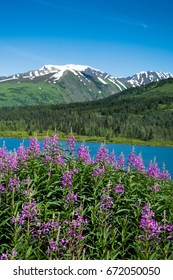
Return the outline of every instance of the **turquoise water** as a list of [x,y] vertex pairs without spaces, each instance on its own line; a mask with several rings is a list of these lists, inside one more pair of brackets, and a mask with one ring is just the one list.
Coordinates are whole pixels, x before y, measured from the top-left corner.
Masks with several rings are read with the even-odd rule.
[[[156,159],[157,164],[158,163],[160,169],[163,165],[164,164],[171,174],[171,177],[173,177],[173,148],[168,147],[164,147],[138,146],[134,146],[136,154],[142,153],[142,155],[144,162],[145,166],[148,167],[150,160],[154,160],[155,157]],[[30,139],[24,139],[24,140],[16,138],[1,138],[0,141],[0,148],[5,142],[5,146],[6,146],[8,150],[13,150],[18,148],[20,144],[20,143],[24,142],[24,145],[28,147]],[[110,152],[114,151],[116,155],[117,159],[121,153],[122,151],[123,153],[126,159],[127,159],[133,147],[132,145],[120,144],[106,144]],[[99,149],[100,145],[99,143],[89,142],[85,142],[85,145],[88,146],[91,156],[92,157],[94,158],[98,149]],[[59,141],[63,148],[67,147],[66,146],[66,141]],[[76,151],[78,148],[82,143],[83,142],[78,142],[76,144],[76,149],[75,147]],[[39,140],[39,141],[42,146],[42,140]]]

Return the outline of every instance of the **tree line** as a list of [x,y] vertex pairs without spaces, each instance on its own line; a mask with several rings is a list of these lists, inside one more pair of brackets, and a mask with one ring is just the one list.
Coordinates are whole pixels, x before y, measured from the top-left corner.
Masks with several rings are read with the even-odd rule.
[[121,95],[114,95],[103,100],[81,103],[74,103],[66,105],[31,106],[0,108],[0,131],[8,130],[19,131],[28,131],[31,135],[32,131],[38,130],[41,132],[49,129],[69,133],[71,126],[74,132],[80,135],[95,136],[102,136],[108,139],[114,138],[119,136],[144,140],[173,140],[173,97],[169,96],[148,97],[144,96],[138,97],[133,96],[129,97]]

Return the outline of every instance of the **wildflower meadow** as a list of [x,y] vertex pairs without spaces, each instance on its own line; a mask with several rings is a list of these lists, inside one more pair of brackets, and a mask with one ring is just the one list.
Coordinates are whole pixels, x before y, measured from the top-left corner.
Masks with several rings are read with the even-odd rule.
[[75,147],[75,136],[69,136],[65,150],[58,144],[58,134],[44,138],[42,148],[36,138],[32,138],[27,149],[22,143],[16,151],[8,152],[4,144],[0,149],[0,260],[114,260],[173,259],[173,186],[169,172],[165,169],[159,170],[156,161],[151,162],[149,166],[144,166],[142,155],[136,155],[133,150],[126,161],[122,153],[117,159],[115,153],[109,153],[106,145],[102,145],[98,151],[95,159],[91,158],[88,148],[83,143],[76,152]]

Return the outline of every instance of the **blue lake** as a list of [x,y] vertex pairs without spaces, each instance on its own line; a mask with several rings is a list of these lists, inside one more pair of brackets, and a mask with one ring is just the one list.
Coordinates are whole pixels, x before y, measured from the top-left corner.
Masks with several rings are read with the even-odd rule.
[[[173,177],[173,148],[167,147],[161,147],[141,146],[135,146],[135,154],[139,154],[141,151],[145,166],[147,167],[149,166],[150,160],[154,160],[155,157],[158,164],[160,169],[162,168],[163,164],[164,164],[171,174],[172,179]],[[1,138],[0,141],[0,148],[5,142],[5,146],[6,146],[8,150],[12,150],[17,149],[22,142],[24,142],[24,145],[28,147],[30,140],[28,139],[8,138]],[[123,153],[126,159],[127,159],[133,147],[132,145],[120,144],[106,144],[106,145],[111,153],[113,150],[118,158],[122,151]],[[96,153],[100,147],[100,143],[89,142],[85,142],[85,145],[88,146],[91,156],[91,157],[95,157]],[[59,141],[63,148],[67,147],[66,146],[66,141]],[[78,148],[82,143],[83,142],[78,142],[76,144],[76,149],[75,147],[76,151]],[[39,140],[40,144],[42,145],[43,140]]]

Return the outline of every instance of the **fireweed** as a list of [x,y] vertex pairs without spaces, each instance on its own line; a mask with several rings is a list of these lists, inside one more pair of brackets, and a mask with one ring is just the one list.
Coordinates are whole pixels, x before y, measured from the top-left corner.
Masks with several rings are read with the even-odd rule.
[[173,259],[173,186],[169,172],[164,168],[160,171],[155,160],[148,167],[144,167],[142,155],[136,155],[134,149],[126,161],[122,152],[118,158],[114,152],[109,153],[107,146],[102,146],[97,153],[96,160],[92,159],[86,146],[82,144],[78,149],[78,154],[74,157],[75,139],[72,135],[68,138],[67,149],[63,150],[58,141],[58,134],[44,138],[42,149],[37,138],[32,138],[27,149],[22,143],[17,150],[9,153],[4,144],[0,151],[0,245],[0,259],[114,259]]
[[157,222],[155,218],[155,214],[153,210],[151,209],[150,205],[145,205],[142,210],[141,220],[140,223],[139,228],[143,229],[143,234],[138,237],[142,241],[141,246],[142,251],[144,259],[149,259],[153,252],[154,251],[158,250],[159,244],[160,242],[162,245],[162,249],[165,255],[164,254],[164,259],[167,259],[167,255],[171,255],[172,251],[171,246],[172,246],[173,230],[173,226],[170,224],[166,224],[166,220],[162,220],[162,222]]

